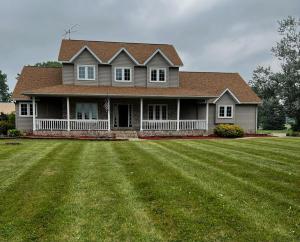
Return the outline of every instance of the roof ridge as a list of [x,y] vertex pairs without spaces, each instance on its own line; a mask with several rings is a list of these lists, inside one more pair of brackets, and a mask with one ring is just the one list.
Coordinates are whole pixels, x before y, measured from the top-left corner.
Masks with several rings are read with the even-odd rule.
[[58,68],[56,69],[60,68],[60,69],[63,67],[53,67],[43,66],[39,66],[25,65],[24,68],[34,68],[39,69],[37,68],[42,69],[49,69],[54,68],[52,69]]
[[76,39],[64,39],[61,41],[79,41],[94,42],[98,42],[115,43],[132,44],[139,44],[156,45],[162,45],[173,46],[173,44],[161,43],[156,43],[140,42],[130,42],[118,41],[114,41],[98,40],[92,40]]

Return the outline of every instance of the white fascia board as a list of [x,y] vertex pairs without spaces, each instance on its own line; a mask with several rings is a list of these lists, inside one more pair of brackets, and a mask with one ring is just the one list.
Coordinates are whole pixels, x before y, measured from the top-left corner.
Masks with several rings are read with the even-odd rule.
[[127,48],[121,48],[108,62],[107,64],[111,64],[112,61],[123,51],[125,52],[136,65],[140,65],[138,61],[125,49]]
[[157,53],[160,53],[167,62],[172,66],[174,66],[174,65],[167,57],[160,49],[157,49],[144,63],[145,66]]
[[84,50],[88,50],[99,63],[103,63],[98,57],[89,47],[85,45],[86,46],[84,46],[68,61],[62,63],[70,63],[74,61]]
[[228,89],[225,89],[217,99],[213,101],[214,104],[227,92],[231,93],[230,94],[237,103],[240,104],[241,103],[237,97],[229,90],[231,89],[226,88]]

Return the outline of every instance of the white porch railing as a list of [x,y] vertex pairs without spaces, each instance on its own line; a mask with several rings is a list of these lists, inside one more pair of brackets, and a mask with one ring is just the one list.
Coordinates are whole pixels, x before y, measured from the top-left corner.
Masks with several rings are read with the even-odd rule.
[[[143,120],[143,130],[177,130],[177,120]],[[179,120],[179,130],[205,130],[206,128],[206,120]]]
[[108,120],[72,120],[71,118],[70,123],[70,130],[108,130]]
[[[70,122],[70,130],[108,130],[108,120],[77,120],[71,119]],[[35,120],[36,124],[36,130],[68,130],[68,120],[66,119],[37,119]]]
[[206,128],[206,120],[180,120],[179,123],[179,129],[182,130],[205,130]]
[[177,120],[143,120],[142,124],[143,126],[143,130],[176,130],[177,128]]
[[67,130],[67,119],[35,119],[36,125],[36,130]]

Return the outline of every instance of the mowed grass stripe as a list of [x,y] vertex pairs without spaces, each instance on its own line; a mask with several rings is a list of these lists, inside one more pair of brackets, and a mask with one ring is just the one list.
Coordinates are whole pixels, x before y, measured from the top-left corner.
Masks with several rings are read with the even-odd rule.
[[[296,177],[297,174],[296,169],[291,170],[288,166],[289,171],[285,171],[283,166],[279,169],[272,169],[267,165],[265,165],[266,159],[268,163],[281,163],[277,160],[270,160],[266,157],[256,156],[258,155],[252,155],[242,151],[239,151],[237,146],[234,148],[230,146],[223,146],[223,144],[208,142],[204,142],[200,143],[192,141],[188,143],[182,143],[183,146],[188,146],[187,149],[192,148],[199,150],[200,157],[204,155],[208,156],[208,157],[212,156],[216,158],[216,164],[225,168],[224,169],[228,168],[231,171],[235,172],[245,179],[250,178],[256,178],[252,182],[257,182],[262,181],[261,186],[273,184],[279,189],[293,190],[298,188],[298,184],[294,181],[297,181]],[[268,178],[267,180],[264,178]]]
[[[263,168],[267,171],[270,170],[277,173],[282,175],[285,174],[287,179],[291,178],[288,176],[297,176],[299,175],[293,172],[299,167],[297,166],[293,166],[293,164],[289,164],[288,162],[276,159],[277,157],[270,158],[269,154],[264,155],[263,153],[257,154],[254,149],[249,148],[250,144],[246,149],[241,146],[237,145],[224,143],[220,142],[210,141],[206,141],[200,144],[204,147],[209,147],[208,151],[222,156],[224,152],[227,152],[230,156],[229,152],[237,159],[242,163],[246,163]],[[197,144],[197,141],[190,141],[196,144]],[[239,157],[243,157],[243,159],[239,159]]]
[[[300,143],[292,141],[292,142],[287,141],[288,139],[287,137],[284,141],[284,143],[281,138],[281,141],[279,141],[275,138],[262,139],[262,138],[260,139],[256,139],[252,141],[256,143],[256,144],[260,144],[263,147],[267,146],[268,147],[275,148],[279,150],[286,150],[299,153],[299,151]],[[295,141],[297,140],[295,139],[294,139]]]
[[[253,236],[246,231],[254,231],[259,234],[259,228],[253,227],[254,225],[244,219],[238,214],[233,214],[232,208],[224,203],[223,199],[212,193],[208,185],[199,180],[197,181],[189,174],[174,164],[171,156],[158,147],[153,150],[153,147],[149,149],[149,143],[136,142],[131,144],[142,150],[139,153],[135,147],[127,147],[131,150],[135,150],[135,155],[144,161],[144,166],[127,166],[127,169],[134,171],[136,175],[131,177],[135,185],[137,191],[141,193],[141,197],[150,210],[157,227],[165,227],[169,233],[170,240],[175,240],[183,235],[186,240],[218,240],[226,238],[237,239],[235,236],[238,232],[240,238],[244,236],[249,237]],[[227,233],[225,237],[221,228],[226,228]],[[146,176],[141,183],[140,178]],[[222,216],[215,216],[220,212]]]
[[[277,224],[278,220],[274,221],[275,214],[278,211],[271,211],[267,209],[270,202],[273,202],[274,197],[268,198],[267,194],[261,193],[259,195],[257,190],[250,187],[249,188],[249,184],[243,184],[244,182],[240,179],[236,179],[235,177],[231,177],[225,172],[219,172],[216,170],[217,175],[215,175],[207,170],[204,172],[210,177],[203,180],[208,180],[210,185],[215,185],[212,190],[213,191],[222,193],[225,200],[226,198],[228,203],[244,209],[240,213],[256,221],[260,220],[257,226],[265,229],[270,232],[279,236],[283,236],[283,238],[290,235],[290,226],[295,227],[297,221],[297,217],[293,217],[291,221],[287,221],[288,225],[283,226]],[[176,160],[171,158],[173,152],[174,157],[181,157],[185,160],[187,160],[190,162],[196,162],[198,161],[193,159],[188,155],[182,155],[182,151],[175,146],[171,149],[165,149],[170,152],[170,161]],[[198,177],[195,171],[198,168],[191,165],[185,166],[178,162],[177,163],[180,167],[184,167],[189,170],[192,175],[194,172],[194,177]],[[277,202],[273,205],[282,206],[287,209],[289,209],[291,205],[284,201]],[[257,201],[252,201],[252,194],[255,194],[261,198]],[[298,208],[291,207],[294,215],[299,212]],[[257,202],[261,203],[261,208],[254,210],[257,205]],[[162,145],[163,147],[164,142],[157,142],[156,145]],[[245,199],[242,201],[238,201],[240,196]],[[189,154],[193,153],[190,148]],[[242,187],[248,190],[241,190]],[[198,170],[200,171],[204,169]],[[233,181],[229,180],[233,179]]]
[[270,147],[267,145],[263,147],[262,146],[261,144],[258,144],[254,141],[250,140],[242,140],[242,142],[233,141],[225,142],[227,143],[223,143],[216,141],[212,141],[212,140],[208,142],[212,142],[215,144],[220,144],[226,146],[230,146],[234,148],[238,145],[240,151],[246,152],[246,153],[263,157],[267,157],[271,160],[274,161],[278,161],[278,158],[280,158],[280,163],[277,164],[282,165],[284,162],[284,164],[289,166],[293,166],[299,168],[300,160],[300,156],[299,152],[296,152],[293,150],[288,151],[284,150],[279,151],[277,148]]
[[26,173],[28,169],[29,169],[41,160],[47,153],[51,153],[53,149],[60,145],[60,143],[54,143],[50,145],[46,143],[37,143],[32,149],[29,145],[23,144],[19,146],[15,147],[15,150],[11,152],[7,149],[8,155],[7,154],[4,160],[3,157],[0,157],[0,164],[1,162],[0,171],[0,193],[14,183],[22,174]]
[[[44,153],[44,157],[36,164],[24,173],[11,187],[1,194],[0,207],[0,237],[4,240],[43,240],[57,225],[51,223],[56,214],[56,210],[62,198],[67,192],[70,178],[72,175],[72,158],[76,156],[80,151],[80,147],[76,147],[77,144],[62,142],[49,153]],[[65,160],[65,154],[69,158]]]
[[161,239],[158,231],[154,230],[149,219],[143,210],[143,206],[136,201],[134,194],[122,168],[118,163],[118,153],[114,148],[115,142],[89,142],[83,144],[80,159],[80,164],[73,181],[69,195],[65,202],[60,209],[64,214],[64,226],[61,232],[52,236],[55,241],[61,239],[68,241],[79,240],[100,241],[104,240],[115,241],[143,241],[151,239],[156,242]]
[[[247,186],[251,186],[261,192],[266,193],[271,197],[275,199],[283,202],[287,202],[291,205],[300,208],[299,203],[300,202],[299,197],[295,191],[300,191],[297,182],[295,183],[290,182],[284,185],[275,179],[285,179],[287,175],[283,174],[279,174],[276,172],[266,170],[248,163],[240,162],[241,160],[243,161],[248,158],[239,156],[235,156],[232,151],[223,150],[219,153],[215,151],[211,151],[216,147],[211,147],[207,144],[211,143],[183,142],[179,143],[179,150],[181,146],[182,146],[189,150],[194,149],[200,152],[195,152],[194,159],[199,159],[203,162],[213,167],[216,167],[229,174],[245,184]],[[174,148],[174,144],[171,148]],[[270,178],[267,181],[266,178]],[[290,181],[294,181],[292,178]]]

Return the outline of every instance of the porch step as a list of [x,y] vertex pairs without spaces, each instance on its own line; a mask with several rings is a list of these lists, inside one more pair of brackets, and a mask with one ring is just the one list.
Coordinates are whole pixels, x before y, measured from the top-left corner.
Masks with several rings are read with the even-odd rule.
[[116,139],[125,139],[134,138],[138,138],[137,131],[127,130],[125,131],[112,131]]

